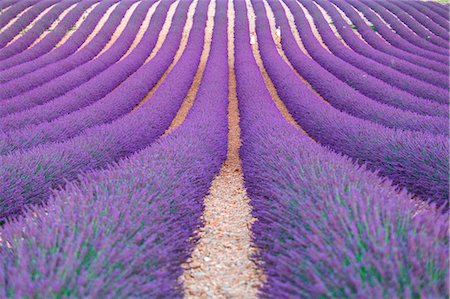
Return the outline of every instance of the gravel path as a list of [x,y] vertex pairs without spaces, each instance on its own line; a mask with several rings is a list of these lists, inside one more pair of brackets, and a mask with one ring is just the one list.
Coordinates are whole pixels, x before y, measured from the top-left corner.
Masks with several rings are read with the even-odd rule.
[[239,156],[240,139],[239,116],[234,73],[234,47],[233,42],[234,28],[234,13],[233,6],[230,0],[228,13],[229,43],[229,60],[230,72],[229,85],[230,89],[228,117],[229,122],[228,153],[227,157],[218,176],[213,181],[210,189],[210,193],[205,199],[205,210],[203,215],[204,227],[199,230],[200,239],[188,263],[184,266],[186,270],[181,278],[185,288],[186,298],[256,298],[258,289],[264,279],[262,273],[252,260],[256,250],[251,244],[251,225],[255,220],[251,215],[251,210],[244,186],[241,163]]

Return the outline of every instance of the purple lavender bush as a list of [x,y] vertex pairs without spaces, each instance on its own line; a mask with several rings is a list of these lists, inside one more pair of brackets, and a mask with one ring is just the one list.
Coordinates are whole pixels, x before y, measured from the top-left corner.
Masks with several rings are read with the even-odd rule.
[[253,208],[253,214],[257,219],[252,228],[255,243],[260,250],[256,257],[261,263],[268,280],[260,291],[261,298],[407,298],[412,297],[439,298],[448,296],[448,214],[443,214],[430,206],[422,206],[410,198],[404,191],[398,192],[389,181],[382,179],[362,166],[357,166],[349,159],[320,146],[285,121],[275,106],[266,88],[248,44],[249,31],[245,3],[235,1],[236,16],[235,29],[237,91],[241,115],[242,139],[241,155],[246,186]]

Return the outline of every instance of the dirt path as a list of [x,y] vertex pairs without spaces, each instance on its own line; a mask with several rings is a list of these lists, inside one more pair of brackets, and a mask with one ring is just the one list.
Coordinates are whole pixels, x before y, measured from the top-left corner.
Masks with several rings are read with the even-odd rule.
[[214,179],[210,188],[210,193],[205,199],[205,210],[203,216],[204,226],[199,232],[200,240],[186,266],[186,270],[181,278],[185,288],[186,298],[256,298],[257,291],[263,280],[262,272],[251,259],[257,250],[251,245],[251,225],[255,220],[251,215],[251,209],[244,185],[241,162],[239,156],[240,139],[239,116],[234,69],[234,9],[230,0],[228,13],[229,61],[230,72],[229,83],[230,91],[228,117],[229,124],[228,147],[227,158],[222,167],[218,176]]
[[[133,111],[143,105],[154,93],[157,89],[162,83],[170,72],[174,67],[180,58],[186,47],[188,39],[193,23],[193,17],[199,0],[194,0],[190,5],[188,12],[187,19],[183,30],[183,34],[180,43],[179,47],[176,53],[173,61],[166,71],[164,73],[158,82],[147,94],[133,109]],[[158,41],[155,47],[149,57],[145,62],[146,63],[152,59],[160,49],[165,39],[170,28],[170,24],[173,18],[173,14],[175,13],[175,8],[168,17],[163,27],[164,34],[159,36]]]

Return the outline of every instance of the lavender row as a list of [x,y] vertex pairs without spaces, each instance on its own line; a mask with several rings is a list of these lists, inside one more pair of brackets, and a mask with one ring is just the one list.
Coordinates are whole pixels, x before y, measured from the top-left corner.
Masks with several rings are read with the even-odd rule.
[[93,59],[104,47],[111,38],[117,27],[120,23],[126,12],[133,3],[138,0],[129,0],[122,2],[117,6],[101,29],[89,43],[86,47],[78,51],[69,57],[61,61],[53,63],[12,81],[2,84],[2,88],[0,90],[0,99],[9,99],[20,95],[56,78],[81,65]]
[[150,145],[167,129],[180,107],[192,83],[198,67],[204,42],[204,35],[207,16],[208,2],[200,1],[196,9],[193,26],[188,41],[188,47],[176,65],[161,85],[147,102],[137,110],[111,123],[98,126],[85,131],[80,135],[65,142],[41,146],[29,151],[21,152],[0,158],[0,220],[18,214],[25,207],[31,204],[40,204],[48,198],[52,189],[62,185],[68,180],[74,179],[81,172],[101,167],[125,157]]
[[[448,57],[448,46],[444,40],[440,39],[439,38],[439,42],[430,35],[425,35],[426,31],[419,30],[420,26],[412,26],[418,23],[414,20],[404,18],[402,14],[397,15],[399,16],[394,16],[388,11],[386,7],[378,2],[374,1],[363,1],[364,3],[376,12],[387,22],[389,23],[392,29],[394,29],[397,34],[409,42],[422,48],[426,50],[441,54],[444,57]],[[391,9],[398,12],[402,10],[395,9],[395,6],[387,6]],[[403,24],[406,20],[409,28]],[[439,43],[439,45],[433,44],[435,43]]]
[[[89,105],[89,98],[84,101],[85,107],[50,121],[0,134],[0,155],[7,154],[18,149],[26,149],[50,142],[60,142],[76,136],[88,128],[111,122],[119,118],[128,113],[142,101],[161,78],[166,70],[173,61],[180,43],[186,20],[187,12],[190,1],[183,1],[178,7],[173,19],[169,32],[160,50],[153,59],[148,62],[110,93]],[[69,110],[72,105],[77,105],[73,100],[78,100],[67,97],[64,101],[56,100],[63,105],[67,103]],[[49,111],[49,115],[54,114]],[[59,111],[55,110],[56,115]],[[153,32],[154,35],[159,32]]]
[[22,52],[28,48],[45,30],[51,26],[53,22],[57,19],[62,12],[73,4],[77,3],[78,1],[71,0],[67,1],[61,1],[51,8],[48,12],[43,15],[41,19],[36,22],[29,30],[25,32],[20,34],[21,36],[15,41],[4,47],[0,51],[0,61],[8,58]]
[[[347,45],[354,51],[389,67],[420,80],[424,81],[439,87],[448,89],[449,87],[448,76],[426,68],[417,65],[390,55],[383,53],[383,52],[373,48],[361,40],[348,25],[334,6],[330,2],[321,0],[315,1],[324,8],[333,20],[333,24]],[[370,34],[375,34],[369,26],[362,21],[356,25],[359,32],[364,31],[368,32]],[[359,28],[360,25],[365,28]]]
[[[22,128],[26,126],[30,129],[29,125],[34,125],[44,122],[48,122],[64,115],[83,108],[92,104],[106,96],[140,68],[148,57],[155,46],[169,7],[173,1],[165,1],[159,4],[152,17],[151,21],[147,30],[138,44],[126,57],[94,77],[90,80],[71,90],[65,94],[46,103],[20,112],[10,114],[0,119],[0,131],[5,132]],[[6,137],[2,136],[0,139]]]
[[3,11],[6,9],[8,9],[14,6],[18,1],[19,0],[5,0],[0,3],[0,11],[1,9],[2,13],[6,13]]
[[[448,143],[446,137],[419,132],[412,132],[389,129],[380,125],[348,115],[323,102],[292,70],[278,55],[274,55],[265,66],[280,96],[295,119],[310,136],[319,142],[362,162],[366,162],[370,170],[378,171],[382,175],[388,177],[396,184],[425,199],[431,199],[441,205],[448,205],[449,176],[448,171]],[[273,8],[278,1],[271,0],[269,3]]]
[[82,24],[64,44],[46,54],[43,55],[28,62],[27,58],[25,63],[20,63],[17,65],[8,69],[0,71],[0,83],[4,83],[20,77],[27,74],[42,68],[50,64],[55,63],[73,54],[83,43],[96,26],[109,7],[113,5],[114,1],[102,1],[90,12],[86,19]]
[[[401,109],[413,111],[417,113],[426,113],[432,115],[446,115],[446,107],[438,103],[417,97],[394,87],[385,82],[371,76],[350,64],[331,54],[321,46],[312,32],[308,22],[302,11],[295,1],[284,1],[290,9],[295,19],[295,23],[301,37],[304,45],[308,52],[313,58],[318,63],[332,74],[347,84],[352,88],[372,99]],[[299,69],[302,67],[296,64],[294,59],[291,61],[295,69]]]
[[[440,16],[436,16],[436,20],[429,19],[426,13],[421,12],[421,11],[414,8],[399,1],[393,1],[392,3],[402,10],[399,10],[405,12],[408,14],[423,26],[434,34],[438,36],[446,42],[444,47],[448,48],[449,34],[448,30],[444,27],[443,27],[435,22],[442,20]],[[393,5],[390,2],[389,5]],[[427,33],[426,31],[423,33]],[[448,21],[447,24],[448,26]]]
[[[23,5],[17,6],[10,13],[6,13],[5,19],[8,18],[8,21],[3,23],[5,24],[1,26],[7,25],[9,21],[15,17],[27,7],[31,6],[31,8],[15,20],[14,23],[5,30],[0,33],[0,49],[7,45],[10,41],[24,29],[44,10],[58,1],[54,0],[48,0],[46,1],[33,1],[27,2]],[[20,8],[20,10],[17,9]]]
[[[280,12],[283,8],[278,4],[275,8],[276,10],[277,22],[283,33],[282,45],[288,58],[295,63],[300,74],[311,86],[318,93],[335,108],[360,118],[375,122],[391,128],[407,130],[429,132],[435,134],[448,135],[448,123],[447,118],[424,116],[394,108],[390,106],[376,102],[354,90],[349,86],[329,73],[313,60],[306,56],[299,48],[289,28],[289,24],[286,18],[280,17]],[[283,62],[272,39],[269,24],[262,3],[256,3],[255,8],[257,13],[256,28],[261,55],[263,60],[266,64]],[[441,111],[446,111],[444,106]]]
[[439,62],[448,68],[448,58],[443,55],[422,48],[411,43],[404,39],[396,33],[392,32],[378,16],[368,7],[362,2],[358,1],[348,0],[344,0],[353,6],[357,10],[364,14],[364,15],[376,28],[378,33],[391,44],[400,49],[413,54],[429,59]]
[[447,104],[449,100],[449,96],[448,89],[446,90],[406,75],[383,65],[361,55],[348,48],[339,40],[331,29],[318,8],[311,0],[299,0],[309,11],[312,16],[322,38],[327,46],[337,57],[363,71],[391,85],[416,96],[422,98],[436,101],[440,103]]
[[[199,91],[191,111],[180,128],[139,153],[106,170],[90,173],[80,178],[81,183],[70,183],[64,190],[56,192],[45,207],[34,210],[39,220],[39,230],[31,212],[17,222],[5,224],[2,231],[3,241],[23,247],[20,255],[15,253],[16,245],[12,248],[0,247],[0,251],[5,258],[1,261],[0,284],[5,283],[4,293],[11,292],[13,296],[37,296],[53,297],[62,294],[69,294],[75,297],[121,297],[180,298],[183,294],[178,278],[183,270],[180,265],[187,260],[197,237],[194,232],[201,226],[200,217],[203,211],[203,198],[207,194],[210,184],[226,155],[227,141],[227,93],[228,74],[227,57],[226,2],[220,0],[216,12],[211,51]],[[61,253],[66,255],[62,262],[54,263]],[[34,241],[21,244],[22,237]],[[64,277],[58,274],[65,270],[69,274]],[[31,260],[40,261],[34,264]],[[45,260],[45,264],[38,264]],[[87,275],[90,279],[84,280]]]
[[[413,219],[412,215],[418,210],[404,192],[400,193],[392,186],[364,168],[356,166],[347,158],[319,146],[286,122],[275,106],[265,86],[248,44],[249,31],[245,3],[235,0],[236,16],[235,30],[237,95],[239,102],[242,143],[240,154],[242,159],[246,190],[249,196],[253,215],[257,220],[252,227],[254,241],[259,250],[258,256],[267,278],[260,294],[264,298],[355,298],[391,296],[395,297],[416,293],[439,297],[448,292],[446,281],[448,274],[444,261],[448,261],[447,252],[448,241],[446,237],[448,222],[444,216],[431,210],[424,211]],[[259,1],[252,1],[256,10],[265,10]],[[435,267],[428,272],[430,262]],[[412,282],[405,285],[405,279]]]
[[[411,1],[409,6],[410,6],[414,8],[421,13],[425,15],[442,28],[447,30],[449,23],[448,18],[445,17],[444,17],[430,8],[425,5],[421,5],[420,3],[412,2]],[[448,13],[447,12],[447,17],[448,17]]]
[[58,24],[54,29],[47,29],[47,31],[52,30],[42,40],[37,43],[32,47],[20,53],[14,53],[14,56],[10,57],[6,59],[1,62],[1,69],[7,69],[12,67],[18,64],[22,64],[29,61],[37,58],[51,51],[56,45],[63,37],[74,25],[82,15],[86,8],[94,4],[97,0],[92,0],[86,1],[86,0],[78,3],[76,7],[69,12]]
[[449,75],[449,70],[447,66],[434,60],[431,60],[411,53],[392,45],[378,35],[372,30],[378,30],[377,26],[381,24],[380,19],[376,20],[374,14],[371,21],[375,22],[373,28],[368,26],[351,5],[341,0],[332,0],[333,3],[343,11],[350,19],[364,39],[367,43],[376,49],[393,56],[425,68],[439,72],[447,76]]
[[150,6],[155,1],[143,1],[135,10],[123,31],[118,38],[110,48],[92,61],[88,61],[82,65],[36,88],[12,98],[3,101],[0,111],[0,116],[4,116],[8,114],[38,106],[48,102],[62,95],[84,83],[100,73],[107,70],[110,66],[116,63],[128,50],[134,40],[139,29],[147,13]]
[[421,1],[417,1],[423,6],[425,6],[433,11],[438,14],[446,20],[450,17],[450,13],[448,10],[448,6],[446,7],[445,5],[438,3],[433,2],[421,3]]

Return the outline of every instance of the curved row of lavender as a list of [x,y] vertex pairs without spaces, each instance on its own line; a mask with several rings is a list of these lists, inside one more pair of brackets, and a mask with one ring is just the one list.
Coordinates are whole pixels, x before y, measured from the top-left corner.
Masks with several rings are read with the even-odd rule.
[[[62,96],[56,98],[41,105],[15,113],[0,118],[0,132],[6,132],[19,129],[25,127],[30,130],[30,126],[44,122],[48,122],[92,104],[106,96],[121,84],[125,84],[125,80],[138,70],[143,64],[148,57],[155,46],[169,7],[174,1],[167,0],[159,3],[151,19],[149,26],[136,47],[124,58],[111,66],[88,81],[71,90]],[[176,17],[181,19],[184,12],[178,11]],[[0,133],[0,139],[7,138]]]
[[0,62],[3,64],[2,60],[6,59],[27,49],[45,30],[51,26],[53,22],[57,19],[62,12],[67,9],[74,4],[78,3],[78,0],[68,0],[59,2],[54,6],[37,21],[28,31],[21,33],[19,37],[14,41],[0,49]]
[[[146,147],[156,140],[168,128],[179,109],[192,83],[199,64],[204,42],[204,34],[206,25],[208,4],[204,1],[200,1],[196,9],[193,26],[188,40],[188,44],[179,61],[153,95],[146,103],[133,112],[108,124],[98,125],[85,131],[78,136],[64,142],[44,145],[25,152],[18,152],[8,156],[0,157],[0,219],[4,219],[18,213],[27,205],[44,203],[50,194],[51,189],[62,185],[68,180],[74,179],[80,172],[105,166],[109,163],[116,161]],[[141,78],[141,91],[145,88],[144,97],[149,88],[148,82]],[[127,100],[127,93],[121,96]]]
[[[374,77],[333,55],[323,48],[312,32],[307,19],[300,7],[293,1],[284,1],[291,10],[294,17],[296,26],[306,49],[313,59],[332,74],[347,84],[352,88],[372,99],[401,109],[432,115],[437,115],[444,116],[448,115],[445,106],[440,103],[415,96],[405,91],[399,89],[381,80]],[[437,99],[448,102],[448,98],[444,99],[438,98]]]
[[5,30],[0,33],[0,48],[4,47],[16,36],[22,31],[31,23],[33,22],[35,18],[47,8],[53,5],[59,1],[56,0],[46,0],[42,1],[32,1],[31,3],[35,4],[30,7],[30,8],[14,21],[14,24],[10,26]]
[[[408,191],[426,200],[430,199],[440,205],[448,205],[448,198],[449,179],[448,142],[447,137],[435,135],[428,133],[394,130],[350,115],[338,110],[327,104],[311,90],[285,62],[274,48],[272,55],[262,56],[264,65],[276,88],[279,95],[294,118],[309,135],[320,143],[360,161],[367,163],[368,168],[390,178],[393,182],[401,187],[406,187]],[[280,3],[276,0],[269,0],[269,4],[275,11],[277,18],[286,18],[285,14],[281,13]]]
[[[5,0],[0,3],[0,9],[3,15],[4,14],[7,13],[4,11],[11,8],[19,1],[17,0]],[[4,27],[3,26],[2,24],[3,22],[3,18],[2,21],[0,24],[0,26]],[[21,1],[22,3],[26,3],[26,1]],[[23,11],[23,7],[22,9],[19,11]]]
[[[228,62],[227,57],[227,2],[219,1],[216,8],[211,50],[200,87],[192,108],[182,126],[156,142],[151,146],[105,170],[88,173],[79,179],[80,183],[69,183],[65,189],[54,193],[45,208],[36,208],[15,222],[5,224],[1,231],[3,241],[0,245],[0,276],[1,296],[20,297],[48,297],[131,298],[139,297],[152,298],[182,298],[183,291],[178,278],[182,272],[181,264],[189,257],[196,239],[195,230],[200,227],[204,200],[212,180],[226,157],[227,145]],[[199,1],[202,6],[209,1]]]
[[[386,8],[385,8],[376,1],[371,1],[363,0],[361,1],[374,11],[381,17],[388,22],[392,29],[395,30],[395,33],[408,42],[430,52],[435,53],[441,56],[444,63],[449,63],[444,59],[448,59],[449,54],[447,49],[441,46],[443,45],[438,46],[427,40],[417,32],[417,29],[409,28],[402,23],[398,18],[401,18],[401,16],[395,16],[388,12]],[[444,44],[444,41],[441,42]]]
[[[438,24],[443,19],[439,16],[434,15],[435,20],[429,19],[425,13],[421,13],[421,11],[414,8],[399,1],[393,1],[392,4],[390,2],[389,5],[393,4],[399,8],[394,8],[395,10],[409,19],[409,22],[415,21],[424,27],[418,27],[423,33],[425,36],[428,32],[432,32],[435,36],[439,36],[439,37],[448,43],[443,46],[448,49],[449,34],[445,27],[443,27]],[[423,31],[423,28],[425,28],[428,30]],[[380,4],[384,4],[381,1]],[[417,24],[413,26],[418,26]]]
[[417,79],[430,83],[436,86],[449,89],[450,83],[447,81],[448,77],[449,76],[409,62],[385,53],[378,49],[366,43],[368,41],[364,38],[365,34],[377,36],[376,34],[360,17],[355,11],[350,20],[355,23],[356,28],[366,41],[361,40],[354,32],[347,22],[343,18],[331,2],[323,0],[317,0],[316,2],[326,11],[331,18],[334,26],[347,45],[353,50],[359,54],[367,57]]
[[15,53],[12,57],[2,60],[0,69],[2,70],[10,68],[18,64],[21,64],[37,58],[51,51],[57,44],[75,25],[86,9],[98,1],[96,0],[85,0],[77,3],[75,8],[74,8],[61,20],[60,20],[55,28],[45,28],[48,33],[44,38],[31,47],[19,53]]
[[[80,27],[76,29],[66,42],[55,49],[37,58],[33,58],[29,62],[26,58],[23,63],[20,60],[16,65],[5,70],[0,67],[0,83],[5,83],[30,73],[53,63],[56,63],[62,59],[68,57],[76,51],[85,41],[92,32],[109,7],[113,5],[114,1],[102,1],[93,9],[82,23]],[[29,51],[25,51],[24,54],[28,52]]]
[[438,9],[436,10],[429,6],[424,3],[417,3],[414,1],[408,3],[410,7],[414,7],[416,9],[420,12],[426,15],[427,17],[440,26],[444,29],[448,29],[448,19],[450,15],[449,11],[444,6],[443,11],[441,7],[437,7]]
[[[0,18],[0,27],[5,27],[9,22],[15,18],[21,13],[22,13],[27,10],[34,4],[38,2],[38,0],[27,0],[23,1],[20,1],[10,5],[10,7],[6,7],[9,3],[5,2],[0,3],[0,4],[2,8],[2,18]],[[3,10],[7,8],[8,10],[6,11]],[[2,32],[4,31],[3,29]]]
[[[377,29],[378,33],[391,44],[398,48],[402,50],[422,57],[428,59],[436,61],[448,68],[448,58],[443,55],[436,53],[432,51],[426,50],[404,39],[396,33],[392,32],[380,18],[367,6],[363,2],[359,1],[349,0],[343,0],[345,1],[353,6],[357,10],[361,12]],[[334,2],[335,0],[331,0]]]
[[[334,107],[351,115],[378,123],[390,128],[414,131],[421,131],[441,135],[448,135],[448,123],[447,118],[441,117],[424,116],[408,111],[401,110],[375,101],[359,93],[346,84],[335,77],[317,63],[302,52],[298,46],[290,30],[289,24],[286,18],[278,18],[282,7],[277,5],[277,23],[280,27],[283,33],[283,39],[282,43],[286,56],[295,67],[298,72],[324,100],[328,102]],[[260,45],[260,50],[264,57],[277,55],[277,50],[271,38],[270,28],[265,26],[265,23],[258,23],[261,25],[257,29],[258,40]],[[439,111],[446,111],[444,105],[439,105],[443,107]]]
[[[317,7],[312,0],[300,0],[301,3],[308,9],[314,20],[316,26],[323,41],[335,56],[369,74],[391,85],[416,96],[446,104],[449,102],[449,97],[448,86],[444,89],[430,84],[404,74],[398,71],[363,56],[346,47],[336,36],[323,16],[321,12]],[[443,80],[444,83],[449,80]]]
[[[89,96],[81,103],[73,102],[79,99],[61,98],[55,100],[55,106],[59,103],[64,106],[72,104],[75,108],[79,105],[88,105],[83,108],[61,116],[53,120],[0,134],[0,154],[3,155],[19,149],[29,149],[41,144],[53,142],[61,142],[80,134],[83,130],[116,120],[129,112],[140,103],[158,82],[173,61],[181,40],[186,20],[189,1],[183,1],[178,6],[168,34],[160,50],[152,59],[111,92],[91,104]],[[68,96],[73,95],[69,92]],[[57,110],[53,113],[58,114]],[[140,57],[144,59],[148,57]]]
[[26,96],[36,88],[48,82],[93,59],[104,47],[111,38],[117,27],[120,23],[126,12],[132,4],[139,0],[127,0],[121,2],[114,10],[106,22],[92,40],[82,49],[76,52],[68,58],[55,63],[45,66],[12,81],[7,82],[1,85],[0,92],[0,96],[1,102],[8,100],[14,101],[17,97]]
[[[133,42],[140,27],[147,13],[149,8],[156,0],[154,1],[147,1],[141,2],[133,13],[123,31],[111,47],[99,56],[89,61],[62,75],[47,82],[40,86],[12,98],[3,101],[0,110],[0,116],[4,116],[13,113],[41,105],[58,97],[77,87],[102,72],[106,70],[117,62],[126,53]],[[15,81],[10,82],[13,85]]]
[[429,2],[425,3],[413,3],[416,4],[420,4],[423,6],[425,6],[441,16],[446,20],[448,20],[450,15],[450,13],[448,10],[448,6],[443,5],[439,3],[432,2]]
[[[331,2],[344,12],[346,16],[348,16],[358,31],[369,45],[378,50],[395,57],[412,63],[422,67],[436,71],[448,76],[449,72],[448,66],[439,62],[422,57],[396,47],[374,32],[373,30],[379,31],[379,26],[384,26],[384,24],[378,19],[376,15],[372,15],[373,28],[369,27],[353,7],[349,4],[342,0],[331,0]],[[379,20],[376,22],[373,20]]]
[[[384,181],[375,174],[352,163],[349,159],[324,148],[313,142],[305,135],[287,123],[275,106],[265,86],[248,44],[249,31],[245,4],[235,0],[236,18],[235,29],[237,90],[241,114],[242,140],[241,155],[246,186],[253,208],[253,215],[258,219],[253,226],[254,241],[260,250],[258,256],[268,280],[261,290],[261,298],[354,298],[441,297],[448,293],[446,282],[449,276],[447,251],[448,241],[446,235],[449,220],[442,214],[431,209],[420,211],[405,192],[398,192],[388,181]],[[265,13],[263,3],[253,0],[253,4],[257,14],[257,27],[268,20],[262,17]]]

